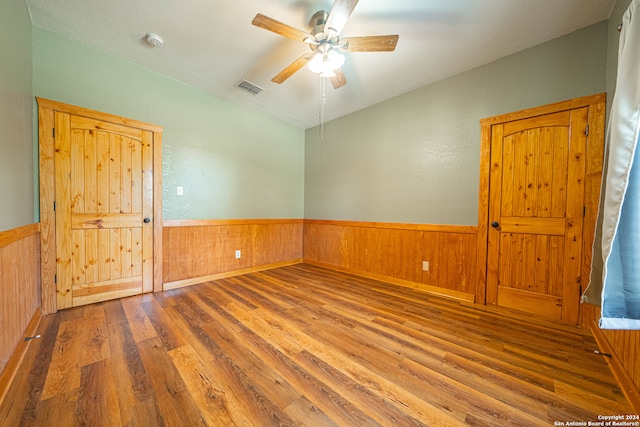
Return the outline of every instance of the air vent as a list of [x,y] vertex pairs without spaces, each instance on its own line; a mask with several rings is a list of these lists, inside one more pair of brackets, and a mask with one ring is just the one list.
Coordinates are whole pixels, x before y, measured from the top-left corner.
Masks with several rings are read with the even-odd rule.
[[250,93],[254,95],[261,93],[264,89],[250,82],[243,79],[238,84],[237,82],[236,87],[240,89]]

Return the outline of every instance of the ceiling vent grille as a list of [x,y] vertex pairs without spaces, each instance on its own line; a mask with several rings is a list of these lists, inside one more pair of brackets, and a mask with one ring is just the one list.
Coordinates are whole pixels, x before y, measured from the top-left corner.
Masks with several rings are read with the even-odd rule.
[[240,89],[250,93],[254,95],[261,93],[264,89],[248,81],[243,79],[238,83],[235,86]]

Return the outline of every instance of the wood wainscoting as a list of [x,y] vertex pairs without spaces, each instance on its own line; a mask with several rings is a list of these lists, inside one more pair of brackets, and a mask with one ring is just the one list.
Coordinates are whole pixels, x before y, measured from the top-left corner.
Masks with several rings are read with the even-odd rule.
[[[476,296],[477,255],[477,226],[461,226],[320,220],[304,220],[304,261],[310,263],[396,284],[420,289],[434,293],[472,302],[479,300]],[[423,269],[423,262],[428,262],[428,271]]]
[[598,323],[601,313],[600,307],[589,304],[581,304],[580,313],[580,325],[586,329],[590,329],[602,353],[611,355],[611,357],[605,357],[608,363],[628,401],[636,413],[640,413],[640,360],[637,353],[640,348],[640,330],[603,330],[598,327]]
[[25,335],[30,335],[36,329],[40,315],[40,251],[39,224],[36,223],[5,231],[0,231],[0,326],[0,397],[0,403],[20,362],[28,343],[23,340]]
[[[302,247],[303,219],[235,219],[233,220],[167,220],[163,222],[163,286],[165,290],[276,267],[302,262]],[[240,258],[235,257],[236,250],[240,250]]]

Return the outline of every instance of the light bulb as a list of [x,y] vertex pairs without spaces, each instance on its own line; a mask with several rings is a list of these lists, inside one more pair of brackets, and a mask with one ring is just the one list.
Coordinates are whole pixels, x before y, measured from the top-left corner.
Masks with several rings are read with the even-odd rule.
[[336,75],[333,69],[327,68],[325,70],[324,69],[320,75],[322,77],[335,77]]
[[344,63],[345,59],[343,55],[331,49],[326,53],[317,52],[307,65],[310,70],[315,73],[321,74],[322,77],[334,77],[335,75],[334,71],[340,68]]
[[344,55],[341,54],[332,49],[327,54],[327,60],[332,70],[334,70],[338,69],[343,65],[345,60]]
[[309,70],[315,73],[322,73],[323,71],[323,54],[321,53],[317,53],[317,54],[313,56],[313,58],[309,61],[307,66]]

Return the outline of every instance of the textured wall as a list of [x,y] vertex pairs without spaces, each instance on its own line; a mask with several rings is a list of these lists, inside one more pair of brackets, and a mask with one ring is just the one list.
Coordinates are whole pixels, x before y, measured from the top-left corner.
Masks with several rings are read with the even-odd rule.
[[34,218],[33,143],[33,129],[32,125],[33,113],[31,47],[31,25],[25,1],[9,0],[3,3],[0,15],[0,231],[32,223]]
[[437,224],[476,225],[477,221],[479,175],[480,119],[522,109],[605,91],[607,48],[607,23],[603,22],[400,96],[325,124],[322,139],[317,127],[306,131],[305,200],[305,218],[314,219],[403,222]]
[[[185,84],[51,33],[34,27],[34,94],[38,96],[163,126],[163,219],[278,218],[301,218],[303,214],[304,144],[304,131],[262,115],[236,106]],[[176,193],[176,186],[183,186],[184,196],[178,197]]]

